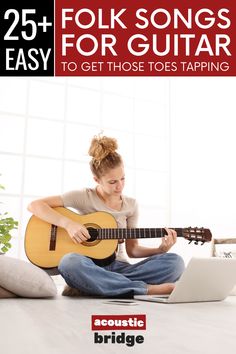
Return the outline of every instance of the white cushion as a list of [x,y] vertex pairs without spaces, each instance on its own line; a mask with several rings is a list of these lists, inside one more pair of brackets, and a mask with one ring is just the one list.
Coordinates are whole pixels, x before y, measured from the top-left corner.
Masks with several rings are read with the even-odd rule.
[[28,262],[14,258],[9,257],[1,255],[0,258],[0,286],[9,291],[19,296],[24,297],[36,298],[45,297],[50,297],[55,296],[57,292],[56,287],[53,281],[49,275],[45,271],[38,267]]
[[231,291],[229,295],[234,296],[236,296],[236,286],[234,286],[234,287]]

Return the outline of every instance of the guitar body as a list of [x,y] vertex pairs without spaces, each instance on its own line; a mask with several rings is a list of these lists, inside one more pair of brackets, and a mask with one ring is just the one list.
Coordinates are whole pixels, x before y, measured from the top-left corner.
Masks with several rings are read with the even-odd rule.
[[[29,221],[26,229],[25,238],[25,251],[28,258],[33,264],[43,268],[50,268],[58,266],[61,259],[65,254],[73,252],[96,259],[103,259],[108,257],[113,254],[117,247],[118,241],[117,239],[105,240],[97,240],[84,242],[81,244],[75,244],[71,239],[65,229],[58,227],[56,229],[56,238],[55,249],[50,249],[50,244],[52,229],[52,225],[42,220],[35,216],[32,216]],[[85,215],[80,215],[68,209],[62,207],[58,207],[54,209],[61,214],[83,225],[87,228],[97,229],[110,228],[117,228],[117,224],[115,219],[111,214],[104,212],[97,212]]]

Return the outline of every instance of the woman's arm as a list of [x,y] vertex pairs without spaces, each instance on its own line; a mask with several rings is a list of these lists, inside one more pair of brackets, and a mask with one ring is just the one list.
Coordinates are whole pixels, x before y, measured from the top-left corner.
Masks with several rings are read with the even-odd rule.
[[167,234],[166,236],[162,238],[162,241],[159,247],[156,247],[152,248],[139,245],[138,241],[139,240],[135,239],[126,240],[126,251],[129,257],[134,258],[141,258],[163,253],[167,252],[176,242],[177,240],[177,234],[175,230],[169,229],[166,228]]
[[[129,257],[134,258],[142,258],[146,257],[167,252],[176,242],[177,240],[177,234],[174,230],[166,228],[167,235],[166,236],[162,238],[162,241],[159,247],[154,247],[152,248],[139,245],[139,243],[137,239],[132,239],[126,240],[126,251]],[[138,205],[136,201],[134,201],[133,210],[132,214],[127,218],[127,227],[130,228],[136,228],[137,223],[138,219]]]
[[59,196],[49,196],[51,197],[42,198],[31,202],[28,207],[29,211],[39,218],[51,224],[53,224],[63,228],[67,231],[72,240],[76,243],[80,243],[90,238],[90,236],[86,228],[82,225],[76,222],[57,212],[54,208],[64,206],[62,198]]
[[28,206],[28,210],[36,216],[45,221],[58,226],[65,228],[68,222],[68,218],[60,214],[52,208],[59,207],[65,206],[63,204],[62,198],[59,196],[50,196],[52,197],[48,197],[32,201]]

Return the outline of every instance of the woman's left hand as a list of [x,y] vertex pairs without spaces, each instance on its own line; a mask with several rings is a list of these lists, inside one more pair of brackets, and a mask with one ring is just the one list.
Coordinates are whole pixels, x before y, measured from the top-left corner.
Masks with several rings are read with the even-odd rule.
[[167,233],[168,234],[163,237],[162,236],[162,241],[158,249],[159,252],[162,253],[168,252],[171,247],[176,243],[177,239],[177,232],[175,230],[166,228],[165,229]]

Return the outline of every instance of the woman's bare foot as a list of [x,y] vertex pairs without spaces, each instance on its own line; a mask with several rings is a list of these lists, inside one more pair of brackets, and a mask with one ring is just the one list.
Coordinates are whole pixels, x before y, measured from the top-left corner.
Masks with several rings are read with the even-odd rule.
[[164,284],[156,285],[148,284],[148,290],[147,294],[150,295],[158,295],[169,294],[173,291],[175,286],[174,283],[162,283]]
[[81,294],[80,290],[75,288],[70,287],[67,285],[66,284],[62,293],[63,296],[69,296],[71,297],[80,296]]

